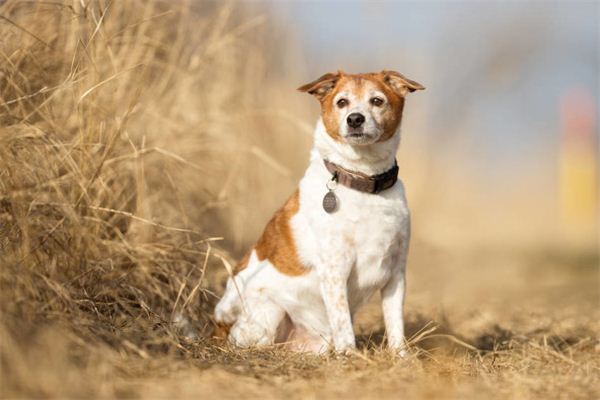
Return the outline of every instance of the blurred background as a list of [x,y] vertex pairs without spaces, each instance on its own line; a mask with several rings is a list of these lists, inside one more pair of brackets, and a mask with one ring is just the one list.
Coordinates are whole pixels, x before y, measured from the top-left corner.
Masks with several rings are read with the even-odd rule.
[[[403,126],[403,141],[399,158],[402,178],[406,180],[421,239],[442,244],[452,241],[472,240],[482,245],[507,245],[521,247],[536,245],[591,247],[597,245],[597,178],[596,174],[598,87],[598,4],[594,2],[401,2],[296,2],[261,3],[267,14],[268,60],[264,68],[265,80],[278,86],[264,98],[267,107],[277,107],[311,125],[317,116],[318,104],[291,89],[326,72],[340,69],[350,72],[396,69],[427,86],[427,91],[413,95],[409,100]],[[310,140],[307,136],[293,156],[305,161]],[[291,166],[294,180],[299,176],[303,162]],[[271,154],[284,164],[290,155]],[[275,129],[265,135],[293,134]]]

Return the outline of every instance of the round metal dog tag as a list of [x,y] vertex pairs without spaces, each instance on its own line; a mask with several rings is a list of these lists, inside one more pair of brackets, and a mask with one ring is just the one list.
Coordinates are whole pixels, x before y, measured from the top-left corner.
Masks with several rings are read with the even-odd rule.
[[327,213],[331,213],[335,211],[337,208],[337,198],[333,191],[329,190],[325,195],[322,202],[323,208]]

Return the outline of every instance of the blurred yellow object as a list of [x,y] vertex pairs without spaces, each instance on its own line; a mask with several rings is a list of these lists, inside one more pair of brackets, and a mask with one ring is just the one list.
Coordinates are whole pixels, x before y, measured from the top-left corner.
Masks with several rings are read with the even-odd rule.
[[590,151],[581,151],[578,149],[571,149],[567,148],[562,155],[560,165],[561,199],[562,214],[566,222],[571,224],[583,222],[593,222],[595,215],[597,203],[596,194],[597,189],[596,187],[595,154]]
[[559,164],[559,182],[561,219],[566,236],[573,240],[582,241],[595,240],[597,231],[598,191],[597,172],[598,152],[595,134],[595,106],[593,97],[588,91],[574,90],[565,95],[561,103],[561,123],[562,127]]

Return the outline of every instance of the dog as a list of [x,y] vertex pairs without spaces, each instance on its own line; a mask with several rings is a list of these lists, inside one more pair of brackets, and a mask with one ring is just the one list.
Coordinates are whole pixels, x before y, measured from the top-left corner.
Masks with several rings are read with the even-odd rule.
[[406,280],[405,275],[410,236],[410,217],[403,184],[397,179],[398,171],[396,156],[400,141],[400,128],[405,99],[408,93],[424,89],[422,85],[397,72],[385,70],[377,73],[348,74],[341,71],[327,74],[297,89],[317,97],[322,111],[314,133],[314,146],[310,154],[310,163],[297,189],[267,224],[262,235],[231,272],[224,295],[214,309],[215,337],[226,337],[235,346],[246,347],[283,343],[293,350],[322,353],[333,347],[336,352],[349,353],[356,347],[356,341],[353,329],[353,315],[376,291],[380,290],[388,347],[402,356],[406,350],[403,316]]

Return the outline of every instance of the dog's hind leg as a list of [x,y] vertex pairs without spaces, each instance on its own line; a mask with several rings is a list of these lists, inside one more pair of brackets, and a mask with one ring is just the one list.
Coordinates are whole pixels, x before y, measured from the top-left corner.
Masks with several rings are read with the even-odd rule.
[[276,340],[281,334],[280,327],[286,315],[284,309],[269,299],[262,296],[258,297],[246,297],[244,310],[240,314],[237,320],[232,327],[229,336],[229,341],[234,344],[240,347],[248,347],[274,344]]
[[226,290],[223,296],[216,306],[214,313],[214,320],[216,327],[225,327],[233,325],[242,311],[243,306],[239,292],[242,282],[236,277],[236,282],[233,281],[234,278],[230,277],[227,282]]

